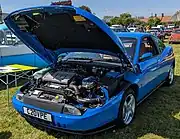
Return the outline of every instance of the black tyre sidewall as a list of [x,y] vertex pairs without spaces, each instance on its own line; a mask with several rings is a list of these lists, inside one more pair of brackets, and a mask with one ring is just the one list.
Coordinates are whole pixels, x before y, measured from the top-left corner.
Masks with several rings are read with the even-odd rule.
[[[118,115],[116,122],[116,125],[120,127],[123,127],[128,126],[124,123],[123,118],[123,113],[122,115],[123,111],[123,107],[126,97],[130,94],[131,94],[135,97],[135,101],[136,99],[135,91],[133,89],[129,88],[129,90],[128,88],[126,92],[125,90],[125,92],[120,103]],[[128,125],[131,124],[134,119],[136,114],[136,110],[137,102],[135,102],[136,104],[135,105],[135,109],[134,116],[132,120]]]
[[[168,77],[167,76],[166,80],[165,84],[168,86],[170,86],[174,84],[174,77],[173,78],[173,80],[171,84],[170,85],[170,81],[169,76],[170,72],[169,70]],[[174,76],[174,71],[175,73],[174,69],[176,69],[172,66],[171,68],[173,68],[173,72],[174,70],[173,75]]]

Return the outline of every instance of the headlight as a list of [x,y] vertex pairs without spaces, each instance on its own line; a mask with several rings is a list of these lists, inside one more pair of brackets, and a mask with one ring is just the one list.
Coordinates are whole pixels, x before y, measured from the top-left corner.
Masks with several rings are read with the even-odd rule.
[[79,116],[82,115],[80,110],[77,108],[70,105],[67,105],[67,103],[64,107],[63,112],[64,114],[77,115]]
[[22,102],[23,102],[24,96],[24,94],[20,92],[17,94],[16,95],[16,99]]

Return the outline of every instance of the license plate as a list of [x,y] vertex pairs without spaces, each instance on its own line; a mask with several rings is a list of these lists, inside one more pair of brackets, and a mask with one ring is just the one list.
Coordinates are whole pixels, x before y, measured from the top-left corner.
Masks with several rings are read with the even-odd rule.
[[33,109],[25,107],[23,107],[23,109],[24,113],[30,116],[35,117],[39,119],[46,120],[44,121],[52,122],[52,118],[51,114],[40,111]]

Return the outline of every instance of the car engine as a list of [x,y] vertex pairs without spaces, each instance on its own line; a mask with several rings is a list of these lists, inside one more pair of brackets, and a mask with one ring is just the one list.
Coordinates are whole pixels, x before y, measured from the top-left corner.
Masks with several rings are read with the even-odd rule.
[[74,65],[70,64],[62,64],[59,68],[55,69],[48,68],[37,72],[33,75],[33,79],[27,84],[21,88],[22,94],[17,95],[18,99],[23,99],[23,103],[31,105],[41,108],[57,112],[68,111],[69,108],[80,111],[80,115],[88,108],[95,108],[104,105],[107,100],[113,93],[117,92],[118,86],[119,88],[120,83],[123,79],[123,75],[120,71],[116,71],[114,67],[110,68],[90,66],[86,66],[75,64]]

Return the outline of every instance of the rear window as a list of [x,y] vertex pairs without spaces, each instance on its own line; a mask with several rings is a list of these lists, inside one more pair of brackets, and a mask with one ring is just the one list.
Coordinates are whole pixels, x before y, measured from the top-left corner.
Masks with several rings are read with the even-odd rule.
[[124,37],[120,37],[121,40],[124,45],[125,48],[127,52],[131,59],[133,59],[135,51],[135,50],[137,43],[137,39],[136,38]]

